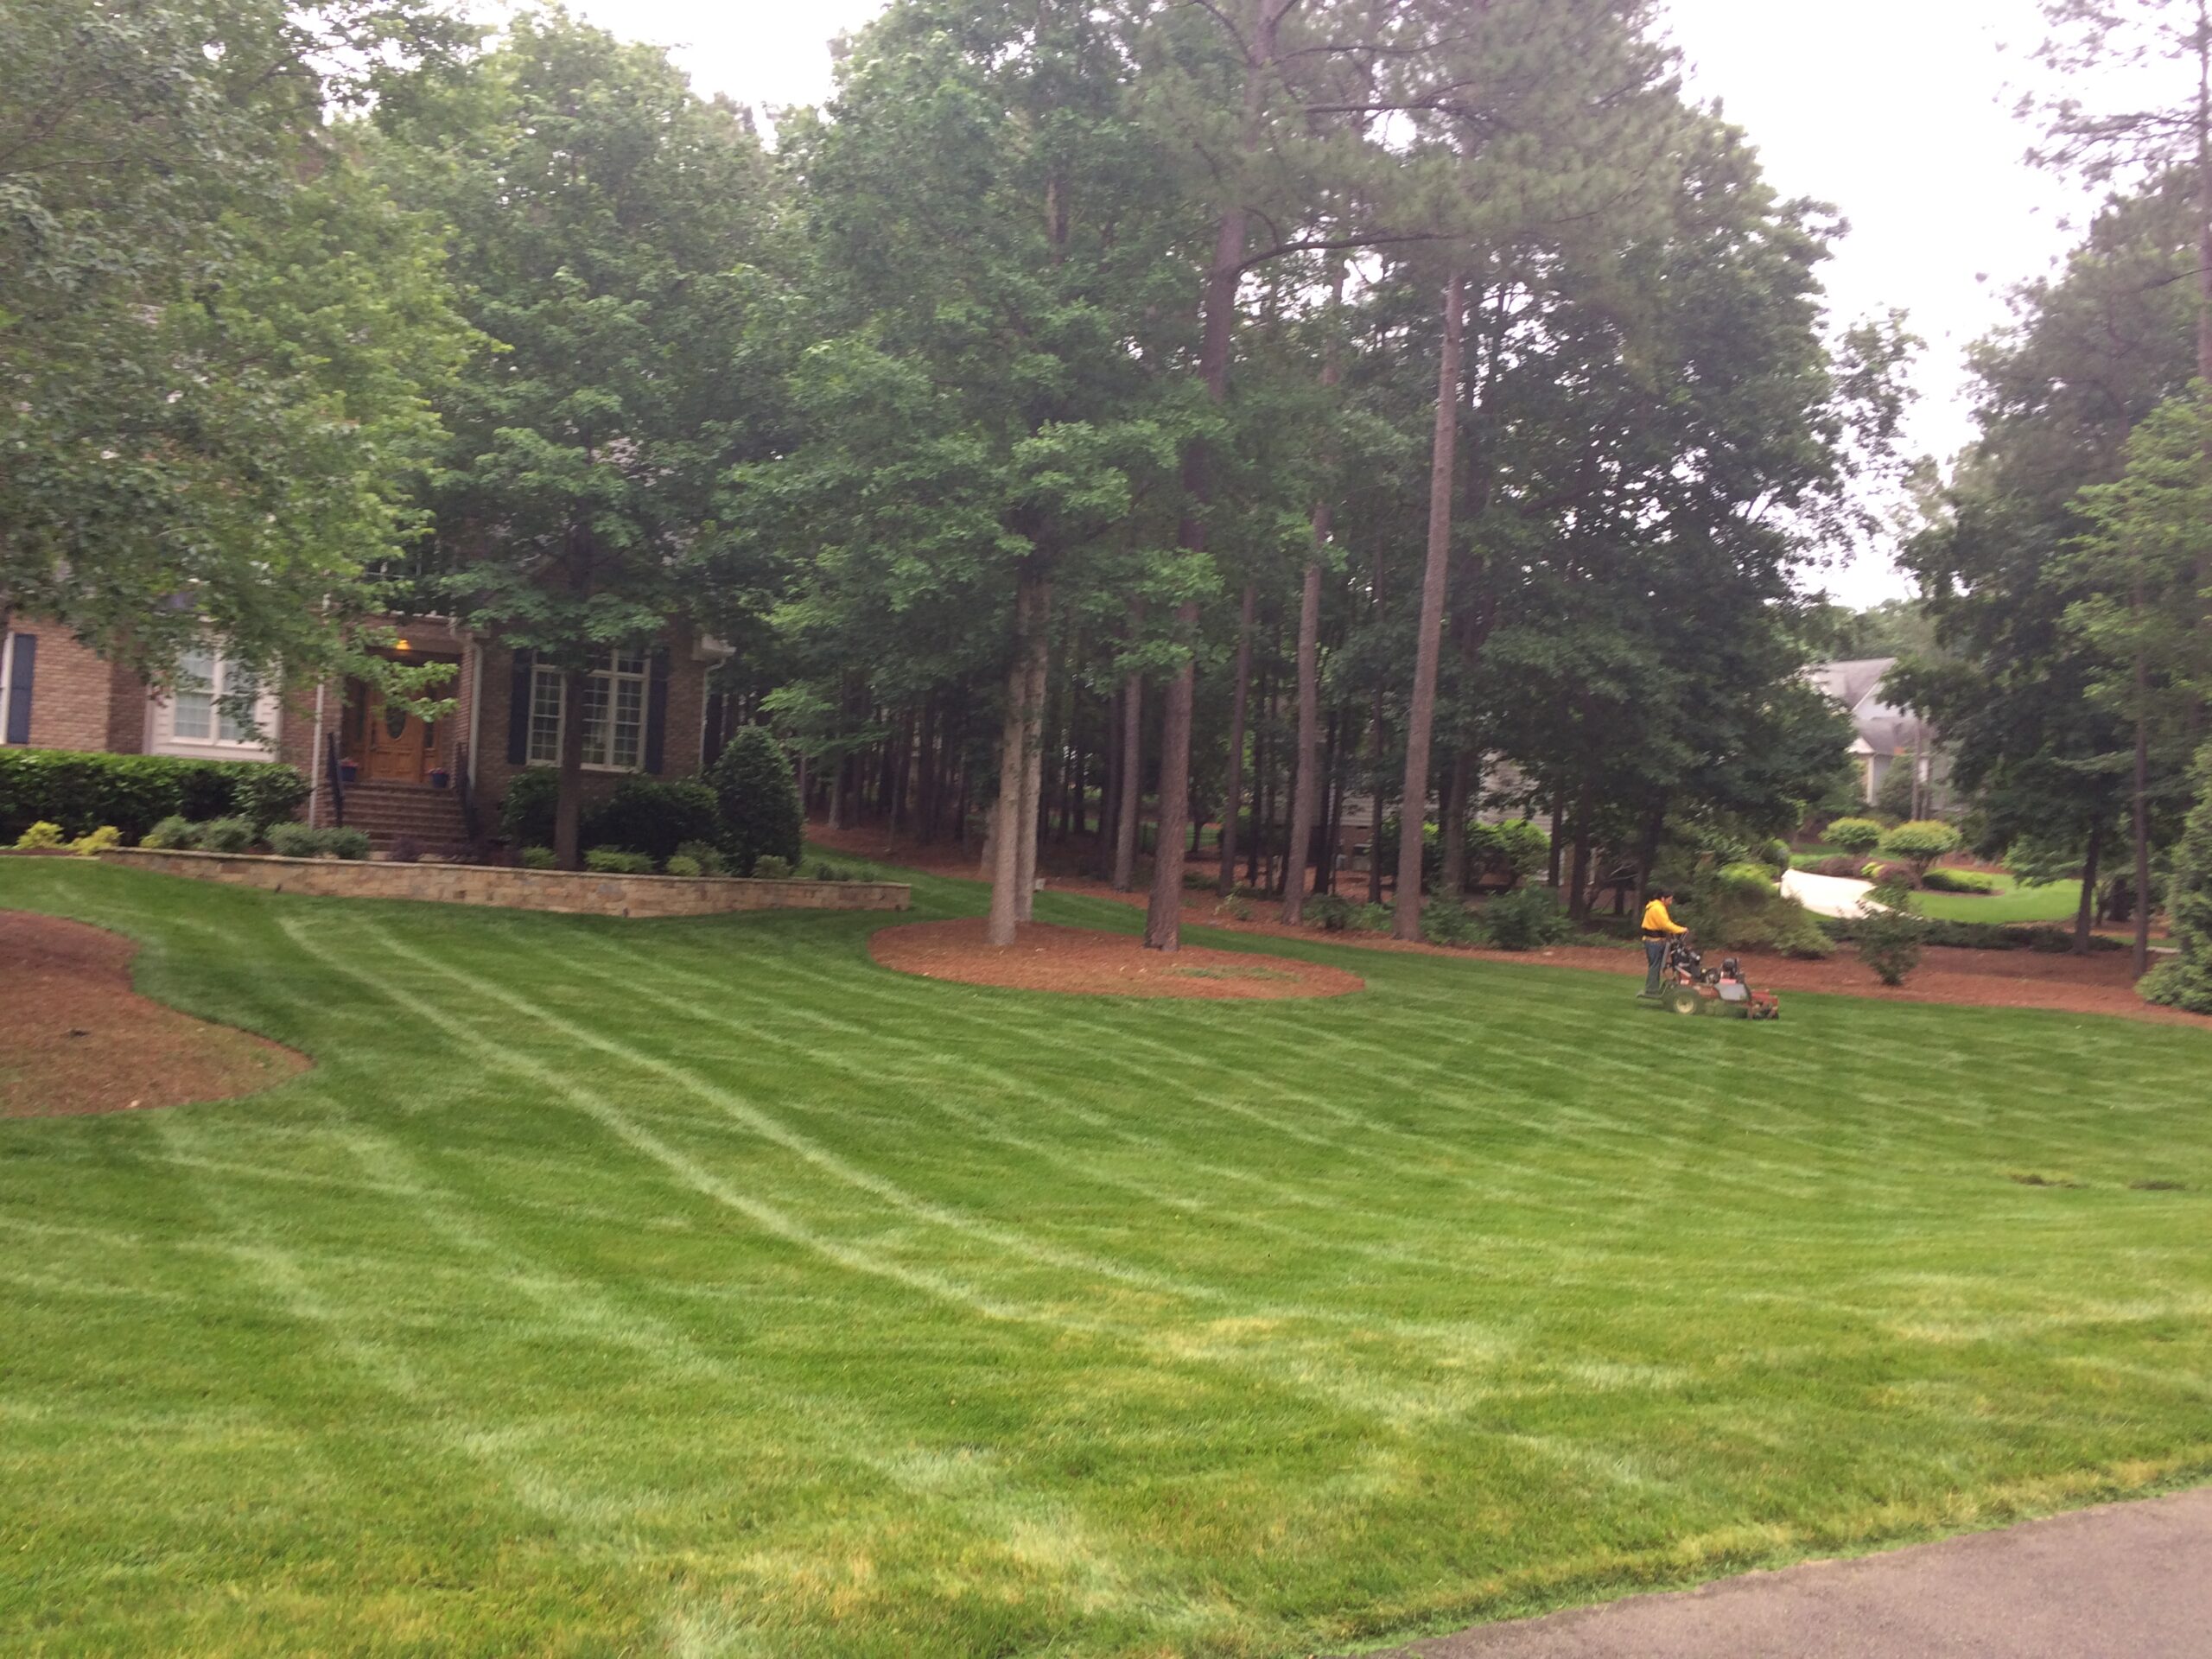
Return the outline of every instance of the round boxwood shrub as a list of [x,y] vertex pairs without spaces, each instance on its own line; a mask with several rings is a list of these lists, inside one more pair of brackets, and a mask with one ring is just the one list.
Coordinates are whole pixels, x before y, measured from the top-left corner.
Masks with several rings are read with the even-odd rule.
[[634,777],[623,779],[607,800],[585,810],[580,838],[588,845],[618,848],[645,855],[658,865],[677,854],[687,842],[712,840],[719,832],[718,807],[715,790],[695,779],[665,781]]
[[1561,943],[1572,933],[1572,923],[1551,892],[1539,887],[1520,887],[1487,900],[1481,911],[1479,918],[1482,936],[1491,945],[1504,950],[1520,951]]
[[1726,865],[1713,874],[1713,881],[1721,893],[1731,897],[1745,899],[1763,899],[1773,897],[1777,891],[1776,880],[1764,865],[1744,860]]
[[1879,849],[1887,856],[1906,861],[1923,879],[1935,861],[1958,850],[1963,839],[1954,825],[1936,820],[1916,820],[1901,824],[1883,837]]
[[1828,824],[1823,838],[1827,843],[1840,849],[1846,853],[1864,855],[1871,853],[1881,844],[1885,833],[1882,825],[1873,819],[1863,817],[1845,817],[1834,820]]
[[258,827],[246,817],[232,816],[213,819],[199,827],[197,844],[200,850],[220,853],[243,853],[248,851],[258,839]]
[[750,875],[763,855],[779,856],[795,868],[802,856],[804,817],[791,770],[781,747],[770,732],[759,727],[745,727],[735,732],[708,776],[718,803],[720,841],[735,874]]
[[552,840],[559,780],[557,768],[535,766],[513,776],[499,808],[502,833],[510,842],[524,847],[549,846]]

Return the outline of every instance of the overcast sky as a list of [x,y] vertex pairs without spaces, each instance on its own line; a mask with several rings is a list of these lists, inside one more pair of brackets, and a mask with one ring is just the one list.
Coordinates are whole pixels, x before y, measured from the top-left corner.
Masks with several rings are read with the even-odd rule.
[[[1928,345],[1911,435],[1917,448],[1947,458],[1971,435],[1961,353],[1968,342],[2005,321],[2005,290],[2046,269],[2069,240],[2059,221],[2079,208],[2079,193],[2021,162],[2029,135],[2011,112],[2012,88],[2029,71],[2022,55],[2040,34],[2037,0],[1664,0],[1697,96],[1719,100],[1759,147],[1770,176],[1783,191],[1835,203],[1853,229],[1826,274],[1834,315],[1844,320],[1901,306]],[[830,38],[875,16],[880,0],[571,0],[575,10],[619,34],[671,46],[700,88],[763,106],[817,102],[830,86]],[[1832,578],[1839,595],[1863,604],[1905,590],[1901,579],[1878,561]]]

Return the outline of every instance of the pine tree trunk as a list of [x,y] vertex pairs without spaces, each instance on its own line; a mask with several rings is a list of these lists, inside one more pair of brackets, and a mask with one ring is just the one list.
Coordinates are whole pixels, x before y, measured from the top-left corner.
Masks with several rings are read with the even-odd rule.
[[1441,845],[1440,891],[1454,900],[1464,899],[1467,883],[1466,849],[1468,833],[1468,804],[1471,757],[1463,744],[1455,747],[1440,815],[1440,835]]
[[1243,804],[1253,632],[1256,601],[1255,585],[1249,582],[1243,586],[1234,677],[1221,835],[1217,842],[1220,856],[1217,891],[1225,899],[1235,885],[1239,838],[1238,820]]
[[[1256,807],[1247,859],[1247,885],[1261,891],[1271,891],[1274,873],[1273,827],[1276,792],[1272,735],[1274,726],[1272,674],[1263,672],[1261,677],[1261,717],[1254,734],[1254,789]],[[1279,635],[1274,644],[1279,652]]]
[[1050,620],[1050,584],[1040,580],[1033,584],[1029,604],[1030,626],[1027,639],[1025,743],[1022,791],[1018,822],[1020,836],[1016,897],[1019,920],[1026,923],[1033,919],[1034,892],[1044,823],[1042,808],[1043,754],[1049,683]]
[[1340,709],[1332,714],[1322,787],[1327,793],[1327,812],[1317,883],[1318,891],[1337,893],[1337,865],[1343,842],[1344,823],[1349,779],[1343,776],[1340,757],[1346,741],[1350,711]]
[[2149,971],[2152,904],[2149,803],[2149,725],[2148,719],[2149,676],[2147,658],[2139,651],[2135,664],[2138,705],[2136,719],[2133,812],[2134,867],[2134,911],[2133,970],[2138,980]]
[[[1132,892],[1143,791],[1142,747],[1143,728],[1143,677],[1133,673],[1125,683],[1120,767],[1121,780],[1111,885],[1116,892]],[[1141,601],[1132,608],[1133,632],[1141,622],[1142,608]]]
[[575,872],[583,868],[580,842],[583,778],[584,729],[583,704],[589,682],[588,673],[570,670],[563,674],[563,700],[554,830],[554,851],[556,868]]
[[1033,582],[1026,574],[1017,579],[1014,613],[1015,645],[1009,672],[1000,747],[999,787],[985,851],[992,886],[986,942],[1001,947],[1014,944],[1022,914],[1019,894],[1022,872],[1023,820],[1030,747],[1029,696],[1033,663],[1029,640],[1035,621]]
[[1315,505],[1313,516],[1315,556],[1306,566],[1301,592],[1295,667],[1298,723],[1282,920],[1292,926],[1301,924],[1307,890],[1306,868],[1313,856],[1313,831],[1321,815],[1319,755],[1320,721],[1318,665],[1319,617],[1323,570],[1319,554],[1332,532],[1332,507],[1325,501]]
[[1587,921],[1590,912],[1593,819],[1594,814],[1594,784],[1586,781],[1577,804],[1573,839],[1572,893],[1569,903],[1570,918],[1579,923]]
[[2091,830],[2086,848],[2082,874],[2082,893],[2075,925],[2071,954],[2086,957],[2091,950],[2096,908],[2095,895],[2101,871],[2101,862],[2106,833],[2105,824],[2101,818]]
[[1405,779],[1402,798],[1398,879],[1392,936],[1404,942],[1421,938],[1423,840],[1448,574],[1464,332],[1464,276],[1455,268],[1447,279],[1444,296],[1443,339],[1433,435],[1428,530],[1414,680],[1408,717]]

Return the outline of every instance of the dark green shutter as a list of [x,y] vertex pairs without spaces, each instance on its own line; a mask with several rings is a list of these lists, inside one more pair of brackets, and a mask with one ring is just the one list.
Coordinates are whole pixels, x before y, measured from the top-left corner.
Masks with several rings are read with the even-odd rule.
[[507,759],[510,764],[518,766],[527,763],[532,695],[533,652],[518,649],[512,655],[510,700]]
[[669,658],[666,649],[657,649],[650,658],[645,740],[645,770],[658,776],[664,768],[664,738],[668,701]]
[[27,746],[30,740],[30,723],[37,639],[36,635],[17,632],[9,641],[12,648],[12,665],[9,677],[10,690],[5,741],[10,746]]

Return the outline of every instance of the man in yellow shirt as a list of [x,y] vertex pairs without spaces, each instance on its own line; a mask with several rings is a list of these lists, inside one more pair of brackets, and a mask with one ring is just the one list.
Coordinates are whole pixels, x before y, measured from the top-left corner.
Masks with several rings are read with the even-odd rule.
[[1689,930],[1675,923],[1669,910],[1675,895],[1671,888],[1662,888],[1654,894],[1643,914],[1641,928],[1647,954],[1648,973],[1644,995],[1655,999],[1661,994],[1662,975],[1669,946],[1673,938],[1686,934]]

